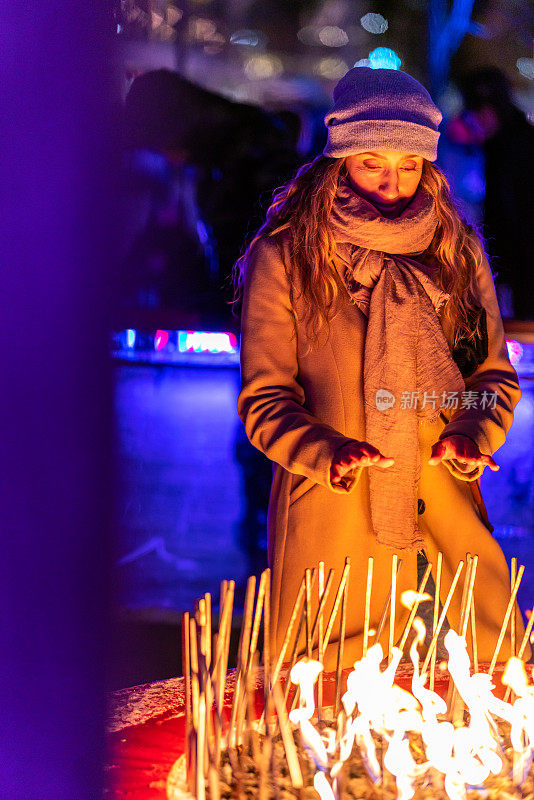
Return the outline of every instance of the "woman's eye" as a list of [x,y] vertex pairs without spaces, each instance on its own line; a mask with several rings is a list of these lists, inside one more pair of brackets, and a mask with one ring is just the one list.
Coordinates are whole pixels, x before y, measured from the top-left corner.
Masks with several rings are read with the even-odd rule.
[[380,168],[378,164],[366,162],[364,162],[364,167],[368,169],[375,170]]
[[414,171],[418,168],[415,165],[413,166],[406,166],[402,167],[403,171]]

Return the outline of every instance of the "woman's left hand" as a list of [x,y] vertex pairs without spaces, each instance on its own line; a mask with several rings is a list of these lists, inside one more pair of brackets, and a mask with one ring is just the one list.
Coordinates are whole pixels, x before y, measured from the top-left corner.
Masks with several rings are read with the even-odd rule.
[[455,459],[461,463],[460,467],[463,471],[463,466],[465,463],[465,472],[470,471],[479,466],[488,466],[491,470],[496,471],[500,469],[491,456],[482,454],[476,444],[469,437],[457,434],[445,438],[435,443],[432,447],[431,456],[427,463],[434,466],[444,460],[448,460]]

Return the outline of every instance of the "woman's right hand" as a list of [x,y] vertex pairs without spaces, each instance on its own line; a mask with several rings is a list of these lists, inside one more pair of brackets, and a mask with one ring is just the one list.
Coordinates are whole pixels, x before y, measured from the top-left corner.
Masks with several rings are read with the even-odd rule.
[[342,446],[335,454],[331,464],[330,473],[331,483],[335,485],[340,483],[345,475],[357,466],[377,466],[384,469],[389,467],[394,464],[394,459],[389,457],[383,456],[378,449],[366,442],[353,441]]

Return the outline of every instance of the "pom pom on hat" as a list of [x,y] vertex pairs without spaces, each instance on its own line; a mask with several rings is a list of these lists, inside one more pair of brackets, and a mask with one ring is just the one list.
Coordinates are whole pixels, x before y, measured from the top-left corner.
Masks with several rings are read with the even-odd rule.
[[417,154],[430,161],[436,161],[439,135],[438,128],[442,115],[427,91],[415,78],[400,70],[355,67],[349,70],[335,86],[333,94],[333,105],[324,118],[329,136],[323,154],[328,157],[339,158],[362,152],[377,150],[392,150]]

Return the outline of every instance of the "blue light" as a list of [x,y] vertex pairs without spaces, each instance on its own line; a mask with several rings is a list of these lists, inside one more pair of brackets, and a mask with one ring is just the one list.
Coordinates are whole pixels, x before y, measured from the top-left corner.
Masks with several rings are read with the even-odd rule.
[[230,39],[230,43],[234,45],[238,45],[254,47],[259,46],[261,38],[259,31],[245,29],[244,30],[240,30],[231,35]]
[[196,224],[197,234],[200,241],[202,245],[206,245],[209,240],[209,235],[205,223],[199,219]]
[[178,333],[178,346],[179,352],[183,353],[188,351],[188,347],[187,343],[188,337],[188,332],[180,330]]
[[165,330],[138,330],[131,328],[113,334],[113,356],[130,362],[162,364],[213,366],[233,366],[239,364],[240,347],[237,336],[233,332],[223,331]]
[[401,60],[394,50],[383,47],[378,47],[369,53],[368,62],[369,60],[369,66],[373,69],[389,69],[398,70],[401,65]]

